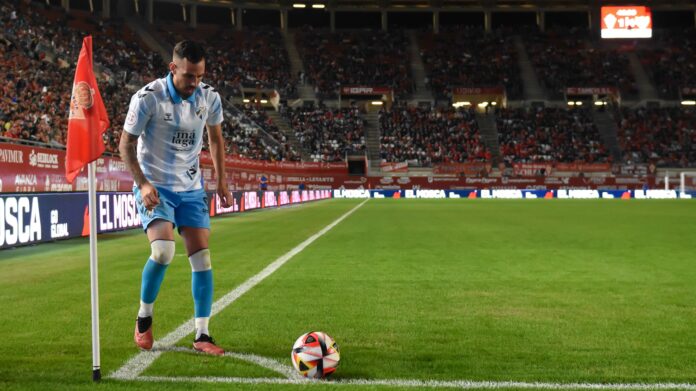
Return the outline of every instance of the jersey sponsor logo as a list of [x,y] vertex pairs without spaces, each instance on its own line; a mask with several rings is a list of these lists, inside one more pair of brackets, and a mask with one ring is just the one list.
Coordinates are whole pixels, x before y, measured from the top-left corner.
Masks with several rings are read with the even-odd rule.
[[195,132],[179,131],[172,137],[172,142],[175,146],[175,150],[182,151],[191,150],[195,144],[196,138]]

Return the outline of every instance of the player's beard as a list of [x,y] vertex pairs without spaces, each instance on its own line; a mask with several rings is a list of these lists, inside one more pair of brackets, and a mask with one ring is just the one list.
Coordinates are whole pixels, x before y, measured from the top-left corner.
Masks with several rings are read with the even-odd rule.
[[182,91],[184,92],[179,91],[180,95],[183,99],[187,99],[194,94],[195,90],[195,87],[187,87]]

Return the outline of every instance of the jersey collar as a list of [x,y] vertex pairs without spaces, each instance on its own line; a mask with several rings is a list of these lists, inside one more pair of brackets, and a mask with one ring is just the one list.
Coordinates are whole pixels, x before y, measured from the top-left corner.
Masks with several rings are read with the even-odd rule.
[[[167,82],[168,91],[171,98],[174,103],[177,104],[181,103],[183,100],[176,90],[173,83],[172,75],[170,72],[166,78]],[[193,104],[195,103],[195,91],[190,97],[186,98],[187,101]]]

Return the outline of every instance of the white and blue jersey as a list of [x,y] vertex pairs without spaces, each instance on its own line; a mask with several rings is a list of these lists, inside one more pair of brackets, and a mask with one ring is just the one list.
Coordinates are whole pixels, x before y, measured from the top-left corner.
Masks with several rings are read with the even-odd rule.
[[138,137],[137,157],[144,175],[153,185],[175,192],[181,192],[202,189],[202,184],[199,163],[199,157],[205,125],[219,125],[223,120],[222,106],[219,94],[210,86],[202,82],[188,99],[182,99],[174,87],[171,73],[167,77],[158,79],[150,83],[133,95],[124,127],[125,132]]

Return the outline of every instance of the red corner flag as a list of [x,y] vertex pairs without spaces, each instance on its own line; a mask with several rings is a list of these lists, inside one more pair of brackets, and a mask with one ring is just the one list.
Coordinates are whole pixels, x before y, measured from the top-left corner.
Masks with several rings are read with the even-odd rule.
[[102,136],[109,125],[107,113],[101,97],[93,71],[92,54],[92,37],[88,36],[84,38],[77,65],[72,92],[68,125],[68,130],[66,160],[66,178],[70,184],[84,166],[100,157],[105,150]]

